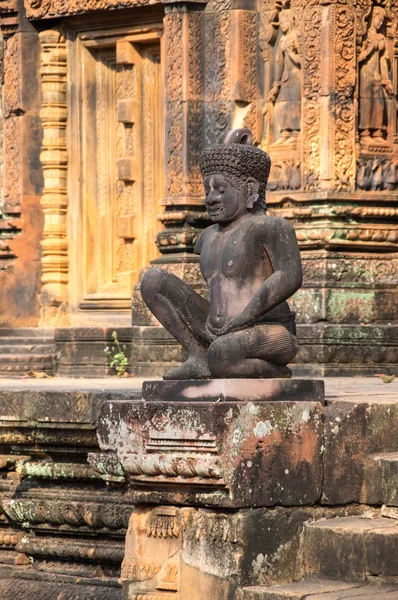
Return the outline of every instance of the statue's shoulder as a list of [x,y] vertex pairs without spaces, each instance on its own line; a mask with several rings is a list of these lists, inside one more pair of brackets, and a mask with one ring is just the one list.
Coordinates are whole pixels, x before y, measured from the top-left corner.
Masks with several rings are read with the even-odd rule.
[[282,232],[290,232],[294,231],[293,225],[285,218],[272,215],[265,214],[263,215],[259,215],[255,218],[259,219],[257,221],[258,226],[268,237],[271,232],[277,235]]
[[199,254],[201,253],[202,247],[203,245],[219,228],[217,224],[212,224],[202,231],[199,235],[196,241],[194,249],[194,253]]

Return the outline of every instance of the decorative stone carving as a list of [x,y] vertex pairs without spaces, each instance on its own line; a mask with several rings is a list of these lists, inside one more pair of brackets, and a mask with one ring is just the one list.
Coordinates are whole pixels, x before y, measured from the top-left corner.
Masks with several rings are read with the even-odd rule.
[[275,104],[274,115],[274,123],[278,128],[280,132],[278,139],[273,143],[272,148],[284,144],[296,144],[301,127],[301,59],[299,50],[298,35],[295,25],[293,12],[290,8],[279,12],[279,26],[282,32],[279,40],[276,54],[273,86],[268,96],[268,101]]
[[286,220],[266,216],[265,193],[270,167],[269,155],[252,145],[252,135],[248,129],[230,131],[224,144],[207,148],[202,154],[200,164],[205,186],[207,211],[214,224],[203,232],[196,243],[195,252],[201,255],[201,271],[209,289],[209,303],[184,282],[172,274],[160,269],[149,270],[142,280],[141,291],[145,302],[157,318],[188,352],[188,361],[166,376],[170,379],[190,379],[216,377],[290,377],[290,371],[286,366],[297,352],[294,318],[286,301],[301,285],[301,263],[294,231]]
[[[146,382],[143,392],[143,400],[132,402],[106,402],[102,405],[98,428],[100,447],[105,452],[115,452],[126,472],[130,498],[135,504],[146,503],[188,504],[228,508],[301,504],[316,501],[321,479],[321,458],[319,451],[321,440],[321,405],[324,401],[323,382],[310,380],[275,380],[160,381]],[[177,535],[179,531],[178,522],[165,520],[142,524],[141,529],[164,538]],[[313,496],[304,498],[301,480],[304,474],[314,483]],[[153,438],[170,442],[164,445],[162,454],[153,451]],[[270,472],[274,476],[281,485],[276,487],[271,483]]]
[[120,2],[113,0],[104,0],[99,8],[98,3],[93,0],[67,0],[66,2],[61,0],[24,0],[27,18],[36,19],[51,18],[71,15],[98,10],[113,10],[116,8],[123,8],[131,6],[141,6],[158,2],[160,0],[120,0]]
[[41,70],[43,98],[41,116],[43,127],[43,139],[40,159],[43,166],[44,186],[41,202],[44,214],[44,226],[42,246],[43,251],[42,266],[42,287],[40,296],[41,308],[41,321],[47,325],[60,325],[68,323],[68,241],[66,225],[66,216],[68,204],[67,187],[67,172],[68,158],[66,136],[66,126],[68,114],[67,103],[67,60],[65,39],[59,31],[53,29],[39,33],[42,47],[42,65]]

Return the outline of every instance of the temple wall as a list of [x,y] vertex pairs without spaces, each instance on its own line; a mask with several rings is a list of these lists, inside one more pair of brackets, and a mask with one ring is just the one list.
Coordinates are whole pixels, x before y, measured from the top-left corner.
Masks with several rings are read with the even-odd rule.
[[[61,328],[130,327],[131,291],[133,287],[133,336],[136,358],[157,346],[155,362],[173,362],[182,355],[157,328],[141,301],[138,289],[140,271],[155,260],[204,292],[193,247],[198,234],[207,224],[198,159],[202,147],[223,140],[230,127],[250,127],[256,143],[269,152],[273,162],[267,197],[269,211],[293,221],[303,256],[304,284],[292,301],[301,329],[303,365],[318,359],[320,347],[324,362],[346,363],[339,347],[347,344],[359,362],[379,363],[370,349],[384,340],[377,352],[382,363],[397,364],[395,332],[385,326],[396,321],[398,142],[396,106],[398,59],[396,26],[398,10],[393,0],[380,3],[335,1],[213,0],[206,2],[164,2],[80,3],[26,0],[25,6],[3,2],[1,24],[4,43],[3,145],[3,208],[0,276],[3,286],[1,320],[3,327],[39,326]],[[363,325],[370,347],[355,350]]]

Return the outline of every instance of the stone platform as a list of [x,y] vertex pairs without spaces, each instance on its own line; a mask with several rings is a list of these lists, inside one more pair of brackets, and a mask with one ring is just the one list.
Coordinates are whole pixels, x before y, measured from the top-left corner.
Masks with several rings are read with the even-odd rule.
[[[47,600],[51,598],[82,600],[121,600],[120,574],[127,598],[137,600],[307,600],[398,599],[398,575],[396,553],[398,518],[398,381],[386,384],[380,379],[374,378],[325,378],[325,405],[314,403],[313,415],[321,417],[313,456],[319,470],[312,489],[318,493],[302,505],[283,506],[286,491],[274,486],[280,497],[274,505],[251,508],[230,508],[174,504],[140,505],[135,507],[131,482],[111,453],[105,450],[99,472],[87,463],[87,454],[101,454],[96,435],[96,422],[105,404],[142,406],[142,380],[113,378],[89,380],[64,378],[11,380],[0,379],[0,597],[4,600]],[[268,471],[269,480],[278,483],[281,475],[289,481],[279,461],[274,461],[274,469]],[[136,531],[141,550],[137,553],[130,541]],[[231,414],[255,419],[247,402],[248,415],[244,410]],[[296,416],[301,416],[307,402],[296,403]],[[276,432],[272,431],[257,440],[265,445]],[[277,422],[278,411],[259,420]],[[208,413],[208,402],[196,402],[196,407]],[[119,434],[128,426],[132,430],[130,422],[121,420]],[[282,403],[256,403],[272,406],[281,411]],[[227,407],[229,402],[220,401],[216,405]]]
[[[119,462],[131,487],[130,493],[133,501],[222,507],[226,508],[313,504],[319,496],[321,486],[322,406],[324,399],[324,383],[318,380],[270,379],[219,379],[194,381],[155,381],[143,382],[143,401],[108,401],[103,404],[98,424],[99,447]],[[92,464],[103,464],[104,456],[89,455]]]

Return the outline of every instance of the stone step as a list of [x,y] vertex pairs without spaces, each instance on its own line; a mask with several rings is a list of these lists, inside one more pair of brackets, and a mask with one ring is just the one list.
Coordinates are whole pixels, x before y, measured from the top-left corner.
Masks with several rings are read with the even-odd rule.
[[270,587],[247,587],[240,590],[236,596],[236,600],[355,600],[398,600],[398,585],[384,585],[380,586],[363,584],[347,583],[342,581],[322,580],[314,580],[282,585],[278,585]]
[[398,524],[396,520],[387,518],[336,517],[329,519],[322,519],[306,526],[304,531],[303,544],[303,565],[305,575],[309,577],[320,577],[350,581],[372,581],[377,577],[379,582],[398,583]]
[[398,506],[398,452],[384,452],[369,455],[364,463],[364,483],[362,487],[360,499],[362,503],[373,505],[378,505],[383,504],[389,506]]
[[48,337],[54,340],[54,329],[50,328],[0,328],[0,339],[4,337],[19,338],[44,337]]
[[[386,454],[398,454],[398,388],[393,384],[382,384],[384,393],[378,396],[368,383],[367,397],[358,396],[348,401],[345,397],[342,388],[341,401],[330,402],[327,389],[327,405],[324,410],[325,422],[325,438],[323,458],[324,466],[324,479],[322,503],[328,505],[341,505],[355,503],[378,505],[383,504],[383,495],[381,490],[382,470],[387,470],[388,465],[380,462],[377,457]],[[362,380],[358,384],[359,392],[362,385]]]
[[29,343],[19,344],[17,345],[13,344],[3,345],[0,340],[0,355],[17,355],[30,354],[51,355],[55,355],[55,346],[48,341],[46,342],[40,342],[30,341]]
[[28,371],[43,371],[49,374],[53,374],[55,369],[55,363],[53,355],[43,354],[26,354],[26,353],[17,355],[13,354],[0,354],[0,377],[8,377],[19,376]]
[[47,336],[27,336],[22,337],[4,336],[0,336],[0,349],[2,346],[25,345],[29,345],[33,344],[40,345],[42,344],[55,346],[54,338]]

